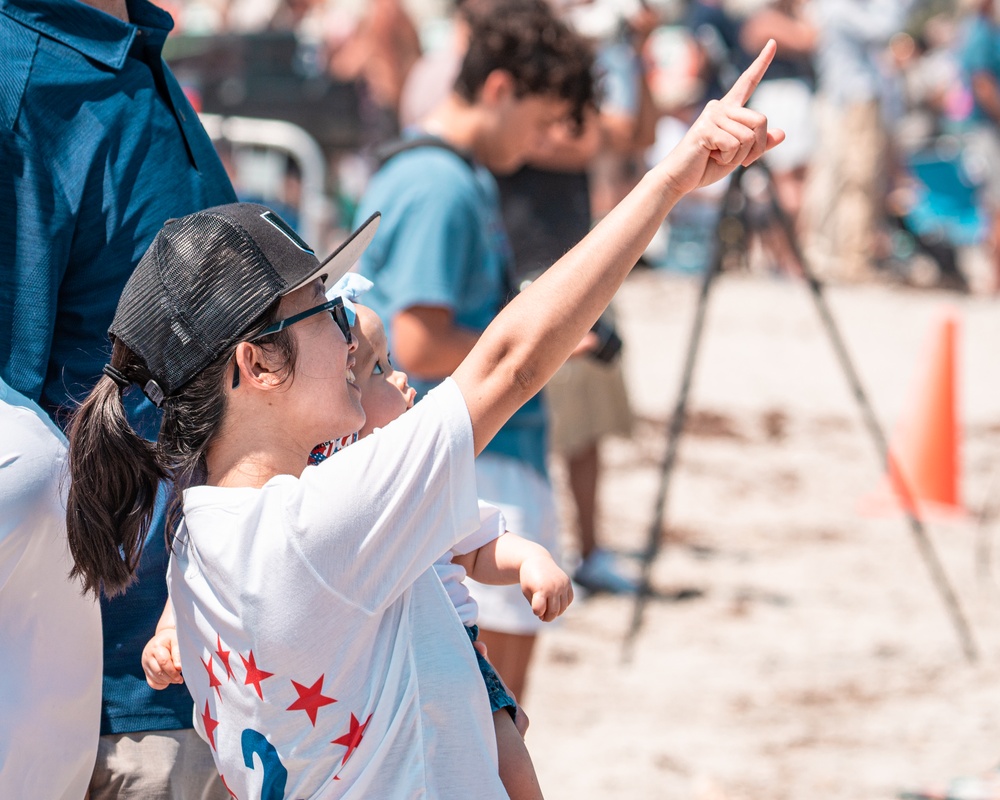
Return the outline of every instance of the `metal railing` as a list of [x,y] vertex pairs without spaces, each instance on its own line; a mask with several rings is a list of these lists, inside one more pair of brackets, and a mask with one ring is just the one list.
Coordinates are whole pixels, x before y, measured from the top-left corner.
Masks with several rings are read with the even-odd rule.
[[[260,148],[281,153],[296,162],[301,176],[301,195],[298,202],[299,222],[299,234],[319,252],[327,246],[332,227],[333,207],[325,192],[326,161],[321,148],[313,137],[302,128],[294,124],[280,120],[201,114],[200,119],[213,142],[227,142],[234,148]],[[275,186],[275,197],[280,196]]]

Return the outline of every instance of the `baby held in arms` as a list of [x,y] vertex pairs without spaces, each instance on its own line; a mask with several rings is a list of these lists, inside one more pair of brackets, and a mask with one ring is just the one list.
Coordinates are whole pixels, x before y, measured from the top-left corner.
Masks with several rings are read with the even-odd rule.
[[[785,137],[745,105],[776,52],[772,40],[723,99],[710,102],[679,143],[587,236],[497,314],[453,373],[404,414],[316,467],[306,463],[317,442],[336,441],[366,428],[355,336],[340,298],[327,300],[324,283],[344,276],[374,238],[379,216],[375,213],[323,262],[273,210],[246,202],[214,207],[165,223],[124,288],[109,334],[113,350],[102,377],[74,413],[69,431],[68,541],[85,592],[115,596],[133,581],[161,480],[176,486],[172,513],[180,522],[173,536],[168,580],[187,686],[196,702],[196,721],[233,796],[343,798],[414,796],[505,798],[511,794],[501,779],[496,734],[475,652],[433,565],[483,526],[473,462],[513,414],[543,387],[598,319],[663,221],[683,196],[753,162]],[[454,560],[480,579],[517,581],[543,619],[558,614],[570,598],[565,576],[537,552],[505,533]],[[124,394],[141,391],[164,415],[155,447],[142,439],[125,420]],[[160,681],[167,667],[180,677],[173,654],[158,654],[152,676]],[[388,367],[379,359],[368,378]]]
[[[544,621],[551,621],[563,613],[574,597],[570,580],[542,546],[505,531],[505,520],[497,508],[480,501],[481,528],[447,552],[433,565],[472,643],[476,643],[478,608],[463,580],[467,575],[484,584],[519,584],[534,613]],[[391,365],[383,322],[373,310],[355,302],[371,285],[370,280],[351,272],[329,290],[328,297],[341,296],[358,343],[354,372],[367,422],[357,433],[315,446],[308,464],[317,465],[350,444],[391,423],[412,407],[417,394],[408,384],[407,375]],[[527,720],[489,662],[476,647],[475,653],[488,695],[497,739],[500,778],[512,800],[526,800],[543,797],[522,736]],[[144,648],[143,665],[149,685],[156,689],[183,681],[172,613],[169,603],[154,636]]]

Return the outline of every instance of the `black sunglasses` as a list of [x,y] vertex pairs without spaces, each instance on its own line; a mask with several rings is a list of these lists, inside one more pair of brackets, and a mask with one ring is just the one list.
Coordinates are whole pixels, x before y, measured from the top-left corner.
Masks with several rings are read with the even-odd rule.
[[246,341],[253,342],[278,332],[300,321],[325,311],[329,311],[343,334],[347,344],[352,344],[352,337],[350,324],[342,298],[338,296],[331,300],[285,319],[276,322]]
[[[274,323],[245,341],[254,342],[260,339],[278,332],[294,324],[317,314],[328,311],[331,315],[344,336],[347,344],[353,343],[351,327],[342,298],[338,296],[320,305],[313,307],[302,312]],[[237,388],[239,384],[239,367],[235,365],[232,388]]]

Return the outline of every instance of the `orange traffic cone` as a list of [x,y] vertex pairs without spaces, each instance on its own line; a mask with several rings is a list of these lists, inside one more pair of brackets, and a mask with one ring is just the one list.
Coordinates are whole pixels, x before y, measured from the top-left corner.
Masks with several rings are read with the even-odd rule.
[[949,309],[938,321],[934,330],[929,356],[913,407],[901,420],[891,445],[892,465],[880,491],[862,501],[862,512],[876,514],[906,509],[908,502],[915,501],[914,511],[922,514],[963,515],[965,511],[960,499],[960,430],[957,418],[955,351],[958,325],[955,312]]

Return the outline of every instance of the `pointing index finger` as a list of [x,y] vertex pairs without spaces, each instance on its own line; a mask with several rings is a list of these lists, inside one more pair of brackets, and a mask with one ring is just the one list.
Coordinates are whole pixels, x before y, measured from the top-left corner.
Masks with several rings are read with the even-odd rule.
[[769,66],[776,52],[776,42],[771,38],[765,45],[753,63],[741,75],[723,99],[724,101],[737,103],[741,106],[746,104],[754,92]]

